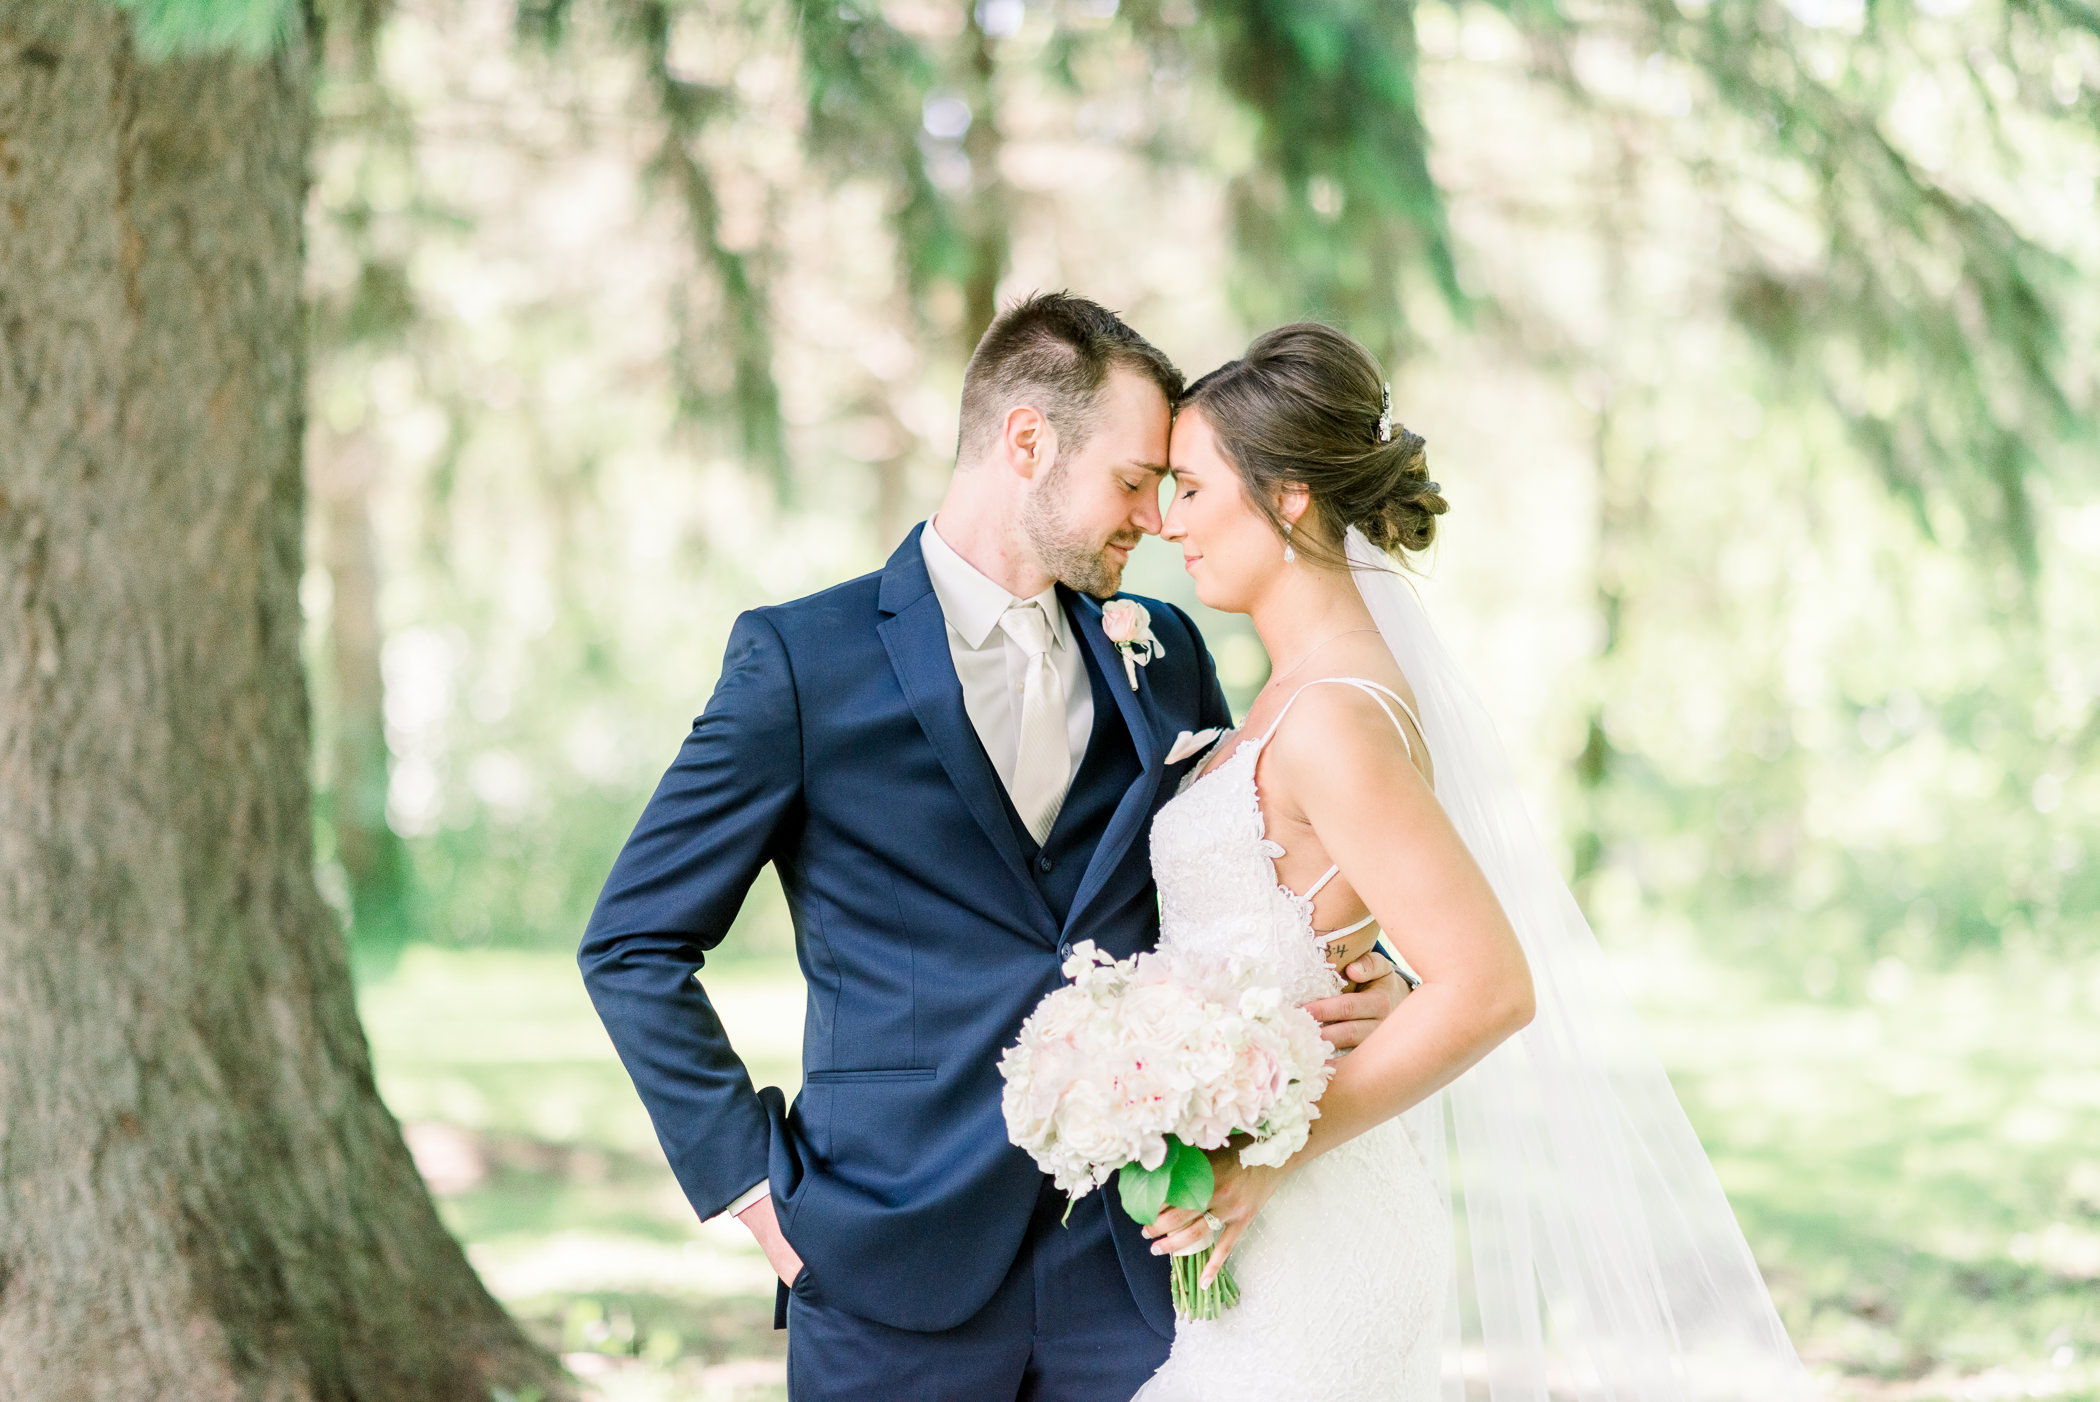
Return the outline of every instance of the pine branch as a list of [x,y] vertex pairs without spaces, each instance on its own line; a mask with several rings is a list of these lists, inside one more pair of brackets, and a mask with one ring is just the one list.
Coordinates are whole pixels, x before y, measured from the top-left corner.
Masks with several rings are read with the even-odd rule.
[[154,59],[230,51],[261,58],[282,44],[291,33],[297,0],[113,0],[117,7],[130,13],[141,49]]
[[[722,209],[710,172],[695,151],[706,125],[730,108],[733,98],[729,90],[683,80],[672,71],[670,60],[671,9],[663,0],[634,0],[629,16],[664,133],[648,171],[673,189],[684,206],[695,247],[714,274],[722,301],[721,325],[715,328],[731,373],[730,402],[743,455],[772,479],[780,502],[792,500],[792,481],[777,385],[774,378],[771,308],[756,259],[725,245],[721,237]],[[700,339],[690,326],[681,326],[682,353],[691,358]]]
[[972,256],[956,210],[934,182],[928,169],[923,117],[926,100],[940,81],[941,61],[920,42],[891,25],[877,6],[855,0],[790,0],[802,58],[810,149],[837,174],[874,175],[892,182],[890,210],[903,276],[923,327],[927,294],[937,281],[963,282],[968,275]]
[[1383,355],[1394,357],[1410,342],[1403,289],[1410,269],[1423,270],[1451,308],[1464,311],[1442,193],[1428,168],[1428,134],[1419,115],[1412,6],[1349,0],[1210,0],[1201,8],[1221,85],[1254,124],[1256,167],[1235,180],[1232,192],[1234,228],[1243,267],[1239,300],[1256,323],[1312,316],[1338,317]]

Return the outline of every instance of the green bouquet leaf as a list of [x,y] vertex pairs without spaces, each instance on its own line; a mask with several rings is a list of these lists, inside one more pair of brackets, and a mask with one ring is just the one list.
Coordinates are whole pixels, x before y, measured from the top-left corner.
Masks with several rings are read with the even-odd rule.
[[1148,1171],[1135,1162],[1124,1165],[1118,1176],[1118,1189],[1125,1211],[1140,1225],[1149,1225],[1168,1205],[1196,1212],[1208,1208],[1215,1186],[1215,1176],[1205,1152],[1168,1135],[1168,1152],[1159,1167]]
[[1165,1194],[1165,1204],[1193,1211],[1201,1211],[1208,1208],[1215,1189],[1215,1176],[1207,1155],[1202,1150],[1169,1137],[1170,1151],[1162,1166],[1172,1177]]
[[1134,1221],[1148,1226],[1158,1215],[1167,1201],[1171,1185],[1173,1160],[1171,1156],[1156,1169],[1146,1170],[1136,1161],[1123,1165],[1118,1175],[1118,1189],[1124,1209]]

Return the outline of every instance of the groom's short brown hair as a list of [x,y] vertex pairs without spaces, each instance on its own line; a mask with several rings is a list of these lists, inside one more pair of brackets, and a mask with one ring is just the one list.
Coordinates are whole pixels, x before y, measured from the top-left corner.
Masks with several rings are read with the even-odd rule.
[[1007,307],[992,322],[975,348],[964,376],[957,447],[958,462],[970,462],[988,453],[996,443],[1007,414],[1024,403],[1038,409],[1056,430],[1061,454],[1082,446],[1096,425],[1095,409],[1112,370],[1122,368],[1144,375],[1160,388],[1171,409],[1181,394],[1185,380],[1169,359],[1111,311],[1086,298],[1063,292],[1033,294]]

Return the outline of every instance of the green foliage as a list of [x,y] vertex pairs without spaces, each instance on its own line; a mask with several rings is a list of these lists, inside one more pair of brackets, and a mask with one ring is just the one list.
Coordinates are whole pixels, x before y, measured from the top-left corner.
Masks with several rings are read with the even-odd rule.
[[925,102],[940,80],[941,58],[921,39],[900,31],[868,0],[792,0],[802,69],[810,147],[835,178],[871,174],[892,184],[889,204],[905,280],[915,303],[921,305],[937,279],[960,281],[968,273],[968,252],[952,201],[937,188],[928,171],[922,134]]
[[1232,209],[1241,262],[1240,299],[1251,323],[1261,326],[1315,315],[1336,320],[1390,362],[1408,342],[1405,279],[1410,271],[1425,270],[1450,307],[1463,307],[1442,194],[1428,167],[1429,136],[1420,117],[1412,7],[1375,0],[1208,0],[1202,8],[1209,48],[1200,51],[1255,127],[1254,160],[1232,182]]
[[1140,1225],[1150,1225],[1167,1205],[1194,1212],[1208,1208],[1215,1186],[1214,1173],[1205,1152],[1170,1135],[1167,1139],[1167,1154],[1159,1166],[1148,1171],[1134,1161],[1119,1169],[1117,1184],[1120,1201],[1127,1214]]
[[229,51],[260,57],[270,52],[289,34],[297,12],[296,0],[113,0],[132,15],[141,48],[150,55],[161,58]]
[[[2100,144],[2073,129],[2100,80],[2100,44],[2065,42],[2082,68],[2000,46],[2049,109],[2008,125],[2009,155],[1968,128],[1909,177],[1978,206],[1959,249],[1943,203],[1909,215],[1845,164],[1816,167],[1710,88],[1704,69],[1651,37],[1698,38],[1709,15],[1618,12],[1560,50],[1579,25],[1425,1],[1415,15],[1414,79],[1480,315],[1455,326],[1415,298],[1395,393],[1462,496],[1448,526],[1440,623],[1470,658],[1519,657],[1551,702],[1505,722],[1542,794],[1558,788],[1578,752],[1597,762],[1559,827],[1583,853],[1583,894],[1602,932],[1680,927],[1794,991],[1859,989],[1882,958],[1929,959],[1996,945],[2078,948],[2100,912],[2100,726],[2095,725],[2100,519],[2034,374],[2082,406],[2092,366],[2092,283],[2065,287],[2049,260],[2095,261],[2091,239],[2051,213],[2080,207],[2031,172],[2033,149],[2061,150],[2068,172],[2100,170]],[[329,3],[311,249],[314,462],[365,454],[383,583],[394,820],[417,876],[406,919],[441,943],[570,946],[621,838],[705,696],[733,613],[874,567],[937,494],[951,439],[967,191],[937,185],[926,99],[951,95],[966,32],[942,7],[671,5],[586,0],[545,14],[562,47],[475,52],[444,4]],[[1040,7],[995,49],[1022,268],[1107,294],[1197,370],[1243,344],[1226,273],[1252,256],[1232,220],[1234,190],[1260,166],[1245,105],[1216,79],[1225,11],[1127,4],[1113,20]],[[1814,28],[1774,9],[1767,47],[1799,41],[1783,82],[1821,85],[1854,117],[1945,77],[1927,43]],[[736,420],[733,359],[779,366],[785,447],[804,491],[790,510]],[[2023,577],[1989,465],[1930,456],[2016,424],[2036,547]],[[689,196],[710,206],[771,349],[737,349]],[[790,946],[786,914],[769,885],[718,956],[733,960]],[[1199,614],[1237,697],[1266,675],[1250,638]],[[1184,572],[1147,546],[1131,587],[1189,602]],[[1960,74],[1981,71],[1982,11],[1942,23]],[[1819,212],[1837,200],[1867,272],[1838,272]],[[1304,39],[1303,82],[1338,82],[1334,51]],[[2035,327],[2035,356],[1991,349],[1989,328]],[[325,751],[336,720],[316,645],[317,723]],[[1864,454],[1861,421],[1883,423],[1893,457]],[[2016,177],[2036,207],[1993,226]],[[1994,256],[2030,269],[2024,283],[1984,278]],[[1321,5],[1306,23],[1374,23]],[[1870,340],[1849,305],[1883,308]],[[1968,373],[1985,403],[1946,391]],[[1302,285],[1279,253],[1274,288]],[[1920,139],[1889,117],[1891,147]]]
[[[1725,0],[1694,19],[1657,9],[1656,45],[1697,65],[1729,108],[1768,133],[1773,153],[1810,174],[1823,241],[1821,265],[1791,271],[1753,254],[1738,267],[1732,303],[1744,325],[1834,407],[1886,484],[1931,535],[1929,492],[1943,489],[1976,530],[2033,576],[2039,547],[2031,488],[2050,440],[2091,439],[2090,422],[2077,411],[2065,360],[2067,293],[2076,280],[2075,267],[1973,189],[1931,173],[1891,135],[1884,116],[1905,83],[1949,80],[1916,29],[1873,7],[1834,79],[1817,79],[1796,47],[1806,35],[1774,28],[1762,6]],[[2004,138],[2010,117],[1980,80],[1999,60],[1969,58],[1976,123]],[[2046,50],[2080,18],[2069,11],[2012,23],[2030,34],[1998,36],[2011,48],[2023,40]],[[2027,115],[2047,121],[2091,119],[2045,97]]]
[[[1858,450],[1928,538],[1939,534],[1933,502],[1941,498],[1968,522],[1968,535],[2033,579],[2040,547],[2033,485],[2068,446],[2090,467],[2094,445],[2089,364],[2069,353],[2078,327],[2078,269],[2028,198],[2096,117],[2092,80],[2072,77],[2091,61],[2093,14],[2082,6],[1987,5],[1933,18],[1873,3],[1778,6],[1766,0],[1655,1],[1589,14],[1545,3],[1505,6],[1537,51],[1533,71],[1561,88],[1596,128],[1686,163],[1723,219],[1720,251],[1729,311],[1785,373],[1784,393],[1837,415]],[[1582,46],[1608,35],[1684,86],[1679,108],[1699,115],[1664,134],[1623,84],[1583,77]]]
[[[652,175],[673,191],[684,207],[696,248],[712,275],[718,302],[713,317],[697,317],[689,305],[681,310],[680,360],[688,412],[700,419],[721,411],[737,425],[739,450],[747,463],[770,476],[781,501],[792,499],[792,484],[773,365],[772,312],[760,255],[732,247],[723,238],[721,204],[709,168],[697,152],[708,125],[734,109],[733,89],[684,78],[674,71],[669,57],[674,8],[662,0],[627,0],[625,26],[636,42],[665,132],[648,169]],[[705,366],[717,358],[727,366],[727,392],[709,392]]]

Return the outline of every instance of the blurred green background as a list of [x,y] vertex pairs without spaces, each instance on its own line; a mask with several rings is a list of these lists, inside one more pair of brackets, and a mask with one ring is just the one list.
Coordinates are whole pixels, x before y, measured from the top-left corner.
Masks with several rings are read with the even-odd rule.
[[[1262,326],[1317,313],[1375,347],[1453,505],[1424,584],[1443,633],[1485,691],[1569,875],[1640,1002],[1803,1351],[1843,1398],[2100,1397],[2100,609],[2093,380],[2100,337],[2100,14],[2073,0],[1511,0],[1503,5],[1315,0],[319,0],[325,57],[311,214],[310,627],[323,885],[350,928],[385,1093],[489,1283],[609,1397],[779,1396],[766,1270],[735,1225],[693,1223],[581,992],[569,956],[611,858],[707,694],[734,614],[875,568],[941,492],[963,359],[999,298],[1067,286],[1117,307],[1192,374],[1225,360]],[[708,975],[757,1074],[793,1088],[800,1000],[784,908],[765,882]],[[1267,663],[1243,621],[1197,612],[1238,704],[1264,681]],[[1127,585],[1193,606],[1174,552],[1150,542]]]

